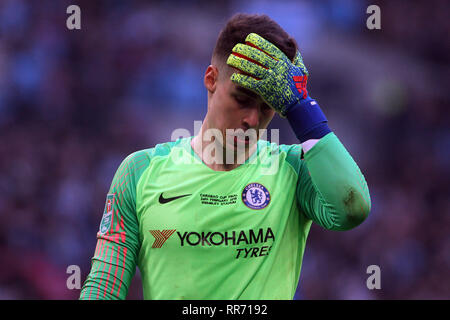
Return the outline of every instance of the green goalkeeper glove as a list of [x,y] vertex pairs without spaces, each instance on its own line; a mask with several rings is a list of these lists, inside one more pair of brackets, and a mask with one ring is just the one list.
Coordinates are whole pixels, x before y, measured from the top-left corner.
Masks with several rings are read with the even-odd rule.
[[235,73],[230,77],[232,82],[256,93],[277,112],[283,117],[287,117],[296,135],[302,142],[314,138],[319,139],[331,131],[328,127],[326,118],[315,100],[309,98],[306,86],[309,73],[303,62],[301,55],[298,51],[293,62],[277,47],[257,34],[251,33],[245,38],[246,44],[236,44],[227,60],[227,64],[243,72],[243,74]]
[[261,96],[272,108],[283,116],[285,116],[288,109],[302,100],[307,98],[306,84],[308,73],[299,51],[295,58],[296,64],[293,64],[285,54],[273,44],[256,34],[252,33],[245,38],[246,44],[239,43],[233,48],[232,53],[227,60],[227,64],[244,72],[244,74],[233,73],[231,79],[234,83],[253,91]]

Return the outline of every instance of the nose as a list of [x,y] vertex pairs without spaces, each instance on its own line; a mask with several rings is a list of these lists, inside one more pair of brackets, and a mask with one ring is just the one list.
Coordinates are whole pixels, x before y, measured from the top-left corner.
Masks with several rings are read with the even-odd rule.
[[259,124],[260,118],[260,112],[258,107],[247,108],[243,121],[244,123],[247,128],[257,128]]

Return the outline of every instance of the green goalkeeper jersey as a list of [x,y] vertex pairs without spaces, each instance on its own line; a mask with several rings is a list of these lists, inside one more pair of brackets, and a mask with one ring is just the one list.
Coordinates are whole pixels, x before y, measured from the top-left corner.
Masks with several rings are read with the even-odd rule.
[[133,153],[124,160],[117,171],[111,184],[97,237],[97,244],[90,272],[81,291],[80,299],[124,299],[137,265],[141,273],[144,299],[293,299],[298,283],[306,241],[312,221],[330,230],[347,230],[361,223],[370,212],[370,198],[366,182],[357,165],[335,135],[330,132],[302,157],[301,145],[278,145],[260,140],[256,152],[243,164],[230,171],[214,171],[201,161],[189,145],[192,138],[185,138]]

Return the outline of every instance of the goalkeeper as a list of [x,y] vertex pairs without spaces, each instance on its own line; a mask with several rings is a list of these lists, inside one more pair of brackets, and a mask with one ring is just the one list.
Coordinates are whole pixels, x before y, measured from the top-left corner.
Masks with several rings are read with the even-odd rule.
[[[295,42],[278,24],[265,15],[237,14],[230,19],[219,35],[211,61],[205,73],[204,82],[208,95],[208,109],[199,134],[195,137],[183,138],[131,154],[120,165],[111,184],[97,237],[97,243],[90,272],[81,291],[80,299],[125,299],[136,267],[141,271],[144,299],[292,299],[297,288],[307,236],[313,222],[329,230],[348,230],[361,224],[369,214],[371,203],[367,184],[357,165],[331,129],[317,102],[309,96],[307,89],[308,73]],[[292,145],[277,145],[261,139],[258,133],[267,127],[276,112],[287,120],[300,143]],[[278,164],[276,172],[267,175],[264,165],[269,160]],[[233,161],[226,161],[230,149]],[[255,138],[246,134],[251,131],[257,133]],[[243,154],[245,162],[236,161]],[[215,152],[206,152],[213,145]]]

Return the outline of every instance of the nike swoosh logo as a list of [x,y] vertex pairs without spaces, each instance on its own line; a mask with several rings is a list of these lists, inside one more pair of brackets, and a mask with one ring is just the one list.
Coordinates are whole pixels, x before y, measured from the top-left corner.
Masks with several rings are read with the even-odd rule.
[[159,199],[159,203],[164,204],[178,199],[184,197],[192,195],[190,194],[182,195],[174,197],[166,198],[164,198],[163,193],[161,193]]

